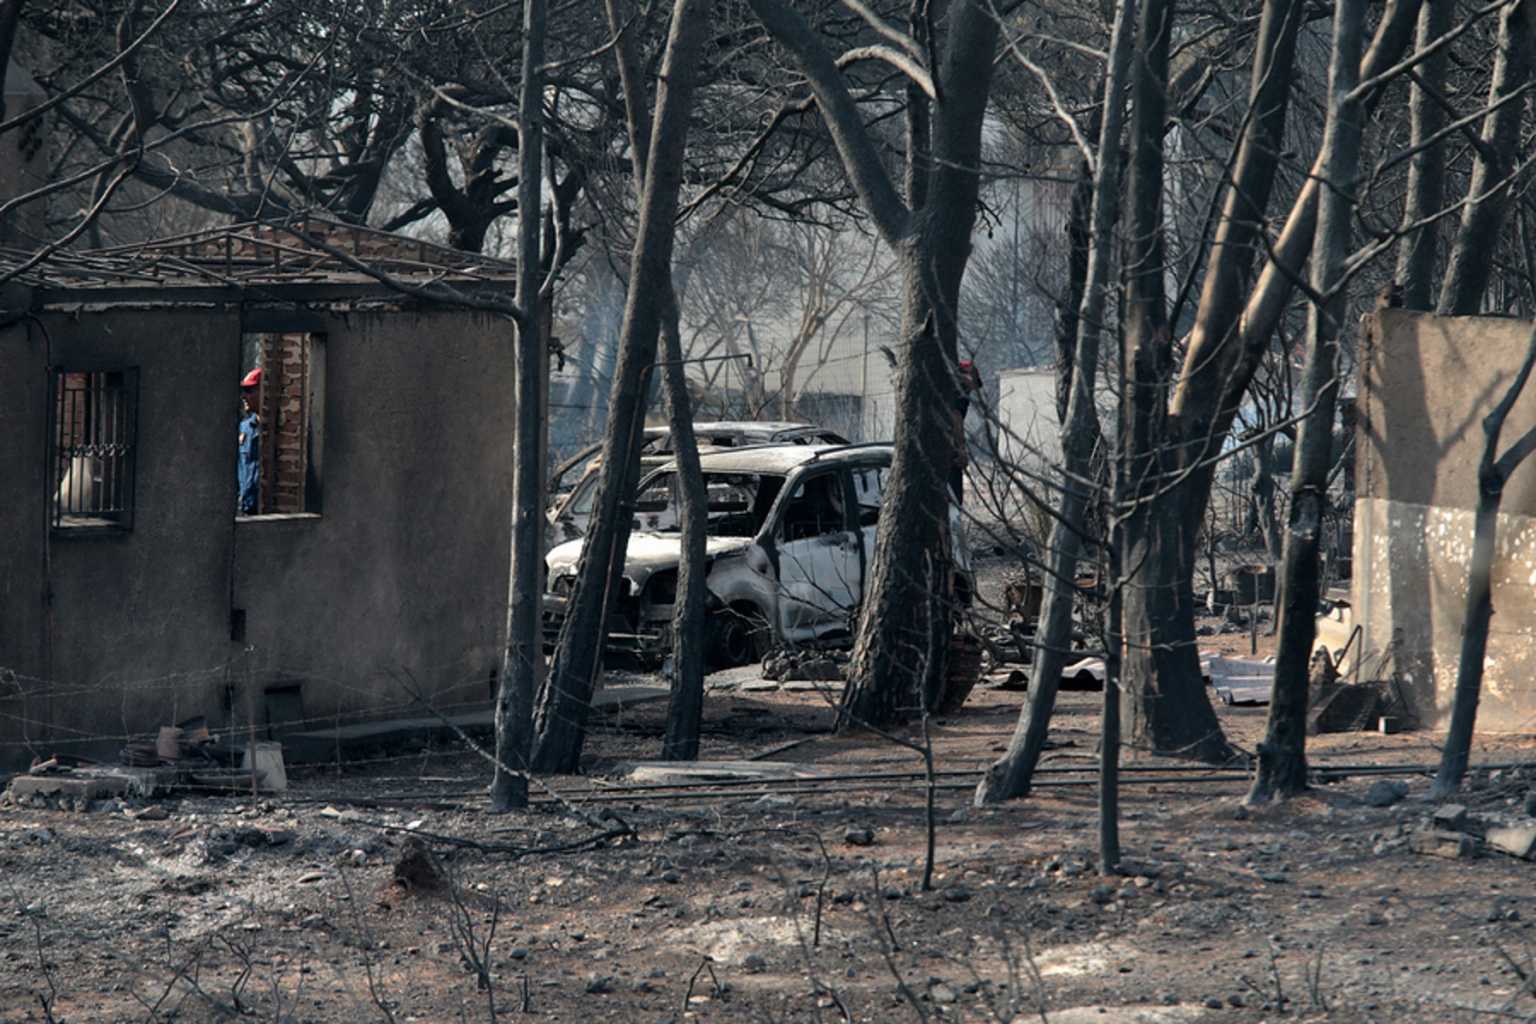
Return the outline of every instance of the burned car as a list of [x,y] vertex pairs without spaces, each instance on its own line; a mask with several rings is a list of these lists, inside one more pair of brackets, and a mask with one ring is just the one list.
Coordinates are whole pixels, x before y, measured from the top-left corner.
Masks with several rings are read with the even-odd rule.
[[[601,469],[600,444],[587,447],[557,468],[552,475],[552,492],[556,494],[547,514],[550,527],[548,534],[551,545],[584,536],[594,507]],[[768,444],[847,444],[846,439],[832,431],[811,424],[776,421],[701,421],[693,424],[696,443],[702,452]],[[641,476],[671,461],[676,450],[668,427],[645,428],[641,451]],[[565,486],[573,476],[575,482]]]
[[[889,444],[772,446],[710,452],[700,458],[708,497],[706,571],[710,663],[717,667],[758,661],[773,643],[799,645],[849,632],[873,555],[882,494],[893,452]],[[670,464],[644,478],[637,493],[634,529],[626,551],[623,587],[609,612],[607,648],[654,661],[668,652],[681,549],[677,468]],[[544,600],[545,641],[554,643],[572,597],[583,540],[554,547],[545,558],[550,589]],[[955,528],[955,592],[965,602],[973,591],[969,557]]]

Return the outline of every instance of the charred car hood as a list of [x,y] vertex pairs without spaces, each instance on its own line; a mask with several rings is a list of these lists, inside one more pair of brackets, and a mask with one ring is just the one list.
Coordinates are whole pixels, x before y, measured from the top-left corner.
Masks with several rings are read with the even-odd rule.
[[[681,560],[681,534],[675,533],[634,532],[630,536],[626,552],[624,575],[631,580],[637,591],[655,572],[679,567]],[[575,573],[585,540],[577,539],[552,548],[546,557],[547,573],[550,579]],[[706,541],[706,559],[711,560],[721,555],[744,550],[754,542],[749,538],[725,537],[708,537]]]

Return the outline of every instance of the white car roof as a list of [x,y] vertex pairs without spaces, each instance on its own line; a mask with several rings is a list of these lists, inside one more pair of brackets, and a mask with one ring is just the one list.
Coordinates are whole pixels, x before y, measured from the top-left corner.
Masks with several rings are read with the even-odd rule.
[[[787,474],[808,463],[819,462],[830,464],[889,461],[893,447],[887,443],[856,445],[807,445],[803,444],[771,445],[737,448],[724,448],[700,453],[701,468],[706,472],[731,472]],[[676,470],[676,462],[668,462],[662,470]]]

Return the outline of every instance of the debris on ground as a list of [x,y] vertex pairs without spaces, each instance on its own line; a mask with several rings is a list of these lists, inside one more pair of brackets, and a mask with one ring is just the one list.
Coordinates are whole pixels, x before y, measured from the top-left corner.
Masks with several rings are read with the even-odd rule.
[[846,653],[812,649],[781,648],[771,652],[761,661],[761,678],[779,682],[794,681],[843,681],[848,658]]
[[1405,783],[1397,780],[1383,779],[1378,779],[1370,785],[1363,798],[1365,803],[1370,806],[1380,808],[1389,807],[1405,799],[1409,792],[1409,786]]
[[1416,853],[1452,859],[1462,859],[1476,856],[1480,845],[1475,837],[1462,832],[1433,829],[1416,831],[1409,838],[1409,848]]

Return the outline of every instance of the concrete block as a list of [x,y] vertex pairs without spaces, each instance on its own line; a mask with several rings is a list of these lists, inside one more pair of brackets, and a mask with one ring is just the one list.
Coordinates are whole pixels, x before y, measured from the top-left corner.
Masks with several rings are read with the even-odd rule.
[[85,775],[22,775],[12,780],[9,791],[13,799],[20,800],[36,797],[77,801],[92,801],[124,796],[130,792],[132,782],[127,776],[115,774]]
[[1528,860],[1536,859],[1536,827],[1528,826],[1491,827],[1486,834],[1486,841],[1489,847],[1519,858]]
[[1433,825],[1437,830],[1455,832],[1466,832],[1469,819],[1467,808],[1463,805],[1457,804],[1448,804],[1437,808],[1433,815]]
[[1428,830],[1414,833],[1409,839],[1409,846],[1412,852],[1451,859],[1463,859],[1475,856],[1477,849],[1477,844],[1474,838],[1461,832]]

